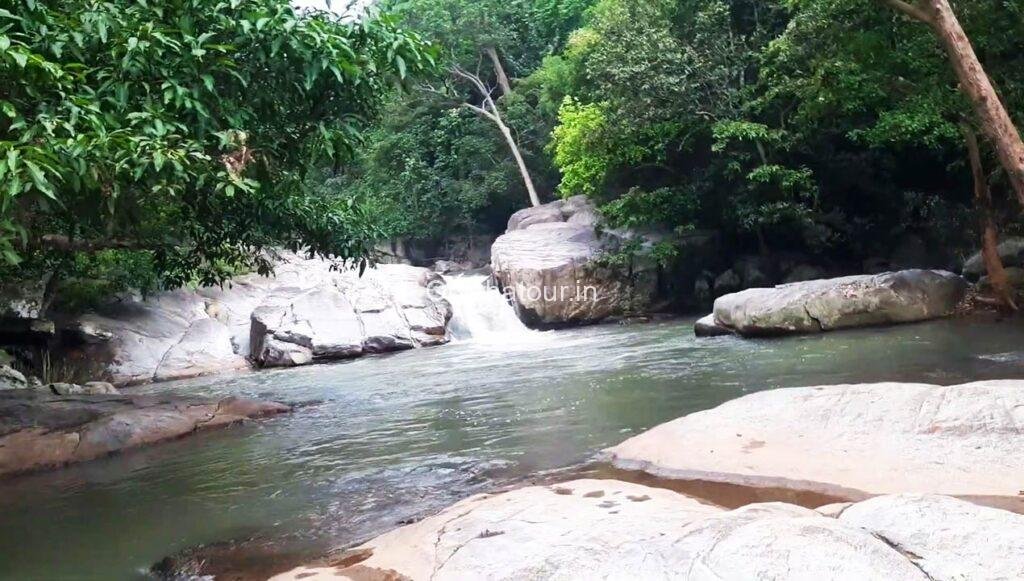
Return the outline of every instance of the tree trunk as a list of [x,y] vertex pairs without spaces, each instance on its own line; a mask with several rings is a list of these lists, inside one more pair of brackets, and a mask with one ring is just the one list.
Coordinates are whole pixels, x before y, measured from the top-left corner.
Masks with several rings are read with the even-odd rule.
[[484,51],[491,60],[497,80],[502,92],[502,96],[507,96],[512,92],[509,79],[505,71],[495,48],[491,47],[487,47]]
[[982,255],[989,281],[1000,305],[1009,310],[1017,310],[1013,290],[998,252],[998,229],[993,212],[991,195],[983,167],[978,141],[973,129],[965,123],[962,128],[967,148],[974,184],[974,197],[981,230]]
[[970,100],[980,123],[980,127],[995,149],[1021,204],[1024,205],[1024,142],[985,71],[947,0],[925,0],[930,19],[930,24],[942,43],[952,64],[963,90]]
[[535,207],[542,205],[539,198],[528,169],[522,156],[517,143],[510,130],[499,117],[495,117],[496,122],[510,149],[516,161],[529,196],[532,205]]

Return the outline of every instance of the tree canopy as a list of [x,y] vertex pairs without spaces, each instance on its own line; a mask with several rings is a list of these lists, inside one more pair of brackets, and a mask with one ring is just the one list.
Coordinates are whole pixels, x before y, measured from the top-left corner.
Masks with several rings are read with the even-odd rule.
[[25,0],[0,9],[0,249],[0,260],[10,265],[89,263],[97,253],[120,252],[149,265],[162,285],[173,287],[189,281],[214,285],[239,268],[270,269],[264,250],[281,247],[357,261],[364,259],[378,229],[361,208],[338,196],[324,196],[309,184],[308,171],[351,158],[363,127],[376,116],[391,89],[434,62],[435,50],[383,13],[345,22],[332,13],[297,11],[285,0]]

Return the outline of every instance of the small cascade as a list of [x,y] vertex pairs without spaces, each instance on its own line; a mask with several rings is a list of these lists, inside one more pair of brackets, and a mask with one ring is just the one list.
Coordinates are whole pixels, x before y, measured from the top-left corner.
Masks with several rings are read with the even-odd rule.
[[489,283],[487,275],[458,275],[445,277],[446,283],[445,297],[453,307],[453,317],[448,325],[454,340],[461,341],[500,343],[515,343],[537,339],[545,334],[529,329],[520,321],[513,308],[498,289]]

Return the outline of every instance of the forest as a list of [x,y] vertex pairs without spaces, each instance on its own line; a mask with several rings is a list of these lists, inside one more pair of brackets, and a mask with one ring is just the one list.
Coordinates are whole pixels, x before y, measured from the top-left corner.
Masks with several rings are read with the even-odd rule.
[[0,580],[372,580],[995,581],[1024,576],[1024,287],[1024,0],[0,0]]
[[[1021,147],[1012,116],[1022,110],[1024,6],[1008,0],[958,1],[953,19],[966,33],[992,94],[973,99],[933,17],[931,0],[919,7],[896,0],[656,0],[386,0],[353,23],[325,12],[302,18],[285,0],[92,1],[58,2],[32,0],[0,8],[2,71],[0,250],[5,277],[31,277],[52,271],[53,295],[73,307],[126,288],[152,290],[190,284],[219,284],[236,272],[271,270],[262,251],[279,246],[357,262],[373,258],[374,243],[389,239],[436,240],[460,235],[500,233],[514,209],[582,193],[597,202],[607,228],[658,228],[676,235],[713,230],[731,255],[788,252],[857,266],[911,235],[949,258],[1018,231],[1022,188],[998,131]],[[1004,106],[1001,121],[989,117],[977,104],[993,98]],[[678,251],[670,239],[656,249],[658,260],[671,261]]]

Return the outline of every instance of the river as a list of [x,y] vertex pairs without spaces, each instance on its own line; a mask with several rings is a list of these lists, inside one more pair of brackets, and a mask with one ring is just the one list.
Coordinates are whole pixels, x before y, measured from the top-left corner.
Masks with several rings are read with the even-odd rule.
[[164,556],[194,545],[232,539],[268,539],[278,552],[310,553],[359,540],[471,494],[531,478],[555,477],[587,465],[597,451],[661,422],[759,390],[787,386],[891,380],[952,384],[976,379],[1024,377],[1024,327],[1017,323],[956,320],[774,340],[695,339],[691,319],[541,332],[525,330],[498,297],[480,290],[479,279],[453,281],[454,342],[447,346],[296,369],[214,377],[146,387],[199,394],[240,394],[306,404],[287,416],[213,432],[56,471],[0,481],[0,579],[131,579],[144,577],[149,566]]

